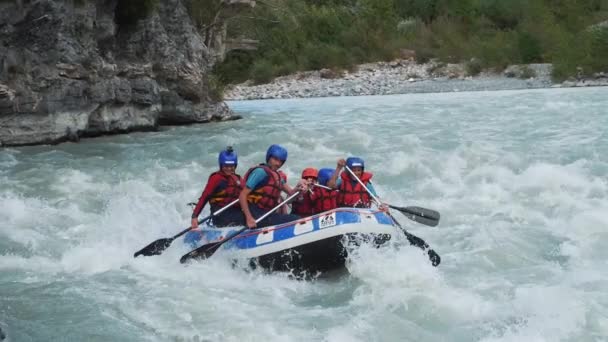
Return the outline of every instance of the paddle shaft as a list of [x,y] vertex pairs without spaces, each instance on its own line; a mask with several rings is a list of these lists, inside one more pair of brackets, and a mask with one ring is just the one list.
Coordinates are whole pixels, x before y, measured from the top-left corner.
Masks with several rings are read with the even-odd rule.
[[[148,256],[157,255],[161,254],[164,250],[168,248],[175,239],[191,230],[193,227],[189,227],[174,236],[170,238],[163,238],[156,240],[140,250],[135,253],[133,257],[137,257],[140,255]],[[200,220],[199,224],[204,222],[212,218],[216,215],[222,212],[237,203],[239,199],[237,199],[220,209],[216,212]]]
[[272,209],[263,215],[254,222],[258,223],[264,219],[275,211],[282,206],[300,194],[300,191],[297,191],[291,195]]
[[335,189],[322,185],[318,184],[314,183],[316,184],[314,184],[312,185],[318,187],[328,190],[335,190]]
[[[410,243],[410,244],[418,247],[427,252],[428,256],[431,261],[433,266],[437,266],[440,262],[440,258],[438,254],[431,249],[429,249],[429,245],[422,239],[410,233],[398,223],[398,222],[387,210],[387,214],[403,232]],[[379,204],[381,203],[379,200],[367,187],[354,173],[346,164],[345,166],[346,170],[360,183],[375,201]]]
[[[200,220],[199,221],[199,225],[200,224],[210,219],[231,207],[235,204],[239,202],[239,199],[236,199],[220,209],[214,213]],[[192,227],[189,227],[172,237],[172,239],[175,239],[186,233],[192,229]]]
[[[400,207],[389,205],[390,208],[398,210],[402,212],[409,219],[422,224],[429,226],[436,227],[439,221],[440,215],[437,211],[419,207]],[[312,184],[314,186],[329,190],[339,191],[323,185],[317,184]]]
[[[439,219],[439,214],[438,212],[423,208],[409,207],[411,208],[403,208],[390,205],[388,206],[392,208],[424,219],[426,218],[428,220],[417,220],[410,217],[409,218],[417,222],[428,225],[433,226],[437,226]],[[380,201],[369,189],[353,172],[348,166],[345,166],[346,170],[359,182],[376,202],[378,205],[382,203]]]
[[378,199],[378,197],[373,194],[369,189],[354,173],[347,165],[345,165],[345,169],[359,182],[361,186],[365,187],[364,188],[379,206],[381,204],[383,203]]
[[410,233],[404,228],[400,224],[388,211],[387,214],[393,221],[402,231],[410,244],[418,247],[424,251],[426,251],[430,261],[433,266],[436,267],[441,263],[441,257],[432,249],[430,247],[424,240]]

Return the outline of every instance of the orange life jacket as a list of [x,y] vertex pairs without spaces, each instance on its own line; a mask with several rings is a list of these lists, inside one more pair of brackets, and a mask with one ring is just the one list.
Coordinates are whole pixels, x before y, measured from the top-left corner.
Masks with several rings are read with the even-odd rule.
[[[216,211],[227,205],[233,201],[239,198],[240,193],[243,187],[242,182],[241,176],[236,174],[228,175],[219,171],[217,171],[211,174],[210,178],[216,175],[222,177],[225,182],[226,186],[210,195],[209,200],[212,212]],[[238,202],[236,205],[238,206]]]
[[325,189],[321,187],[315,187],[313,191],[315,196],[315,200],[313,201],[314,209],[313,209],[315,214],[330,210],[337,208],[337,204],[338,190],[331,190]]
[[[358,181],[351,179],[347,173],[343,172],[341,175],[341,184],[339,188],[338,201],[338,205],[342,207],[360,207],[367,208],[371,207],[371,199],[369,194],[367,191]],[[360,179],[366,186],[374,175],[364,171]]]
[[247,202],[255,204],[262,209],[269,210],[274,208],[279,202],[282,189],[281,178],[278,172],[273,170],[265,164],[260,164],[260,165],[250,168],[245,175],[245,182],[246,182],[250,174],[254,169],[261,168],[267,173],[267,180],[265,184],[260,185],[255,189],[253,189],[247,197]]

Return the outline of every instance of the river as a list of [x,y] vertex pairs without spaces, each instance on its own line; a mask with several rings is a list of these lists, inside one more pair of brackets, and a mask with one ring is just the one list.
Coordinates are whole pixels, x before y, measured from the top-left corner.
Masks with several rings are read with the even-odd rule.
[[[0,326],[10,341],[479,341],[606,341],[608,330],[608,88],[585,88],[254,101],[229,103],[244,120],[163,129],[158,132],[102,137],[57,145],[0,149]],[[228,144],[239,153],[239,174],[264,159],[266,147],[274,142],[284,145],[290,153],[284,168],[292,185],[304,167],[334,167],[337,158],[356,155],[366,159],[366,169],[374,174],[375,187],[382,199],[398,206],[416,205],[437,210],[443,215],[438,227],[421,226],[394,212],[395,217],[413,234],[422,237],[443,259],[436,269],[417,248],[361,248],[348,260],[349,275],[312,281],[294,281],[284,274],[265,274],[230,268],[228,260],[218,257],[184,267],[177,261],[188,249],[177,241],[162,256],[133,258],[133,252],[158,238],[171,236],[188,226],[191,209],[186,203],[197,200],[209,174],[217,169],[217,153]]]

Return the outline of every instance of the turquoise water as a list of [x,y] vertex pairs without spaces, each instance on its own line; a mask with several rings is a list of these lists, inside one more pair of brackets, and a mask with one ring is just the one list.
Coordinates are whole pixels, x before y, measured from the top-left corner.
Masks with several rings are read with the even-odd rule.
[[[0,154],[0,326],[12,341],[438,341],[607,341],[608,327],[608,88],[564,89],[234,102],[231,107],[244,116],[244,120],[164,129],[160,132],[104,137],[59,145],[1,149]],[[171,236],[188,226],[191,209],[185,204],[197,199],[209,174],[217,168],[217,151],[230,144],[239,152],[239,173],[263,160],[267,145],[280,142],[290,150],[285,169],[292,185],[304,167],[333,167],[338,158],[354,154],[364,158],[382,198],[395,205],[417,205],[441,211],[443,221],[435,228],[419,225],[395,213],[397,219],[412,233],[425,239],[444,259],[437,269],[415,248],[377,250],[363,246],[349,261],[350,276],[307,282],[292,281],[284,274],[267,275],[234,269],[221,257],[184,267],[177,260],[188,250],[176,241],[162,256],[133,259],[132,253],[158,238]]]

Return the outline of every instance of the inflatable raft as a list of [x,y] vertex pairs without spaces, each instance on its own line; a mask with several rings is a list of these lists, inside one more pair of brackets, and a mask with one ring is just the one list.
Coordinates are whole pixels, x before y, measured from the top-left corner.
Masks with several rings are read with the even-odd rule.
[[[344,267],[349,247],[365,241],[379,246],[390,240],[393,234],[399,233],[391,218],[383,212],[371,209],[339,208],[293,222],[245,231],[222,245],[216,254],[229,253],[232,258],[239,261],[244,260],[253,268],[260,267],[272,271],[287,271],[296,275],[309,274],[316,274]],[[238,231],[243,227],[220,228],[206,227],[201,230],[189,232],[183,240],[194,249],[204,244],[220,241]]]

